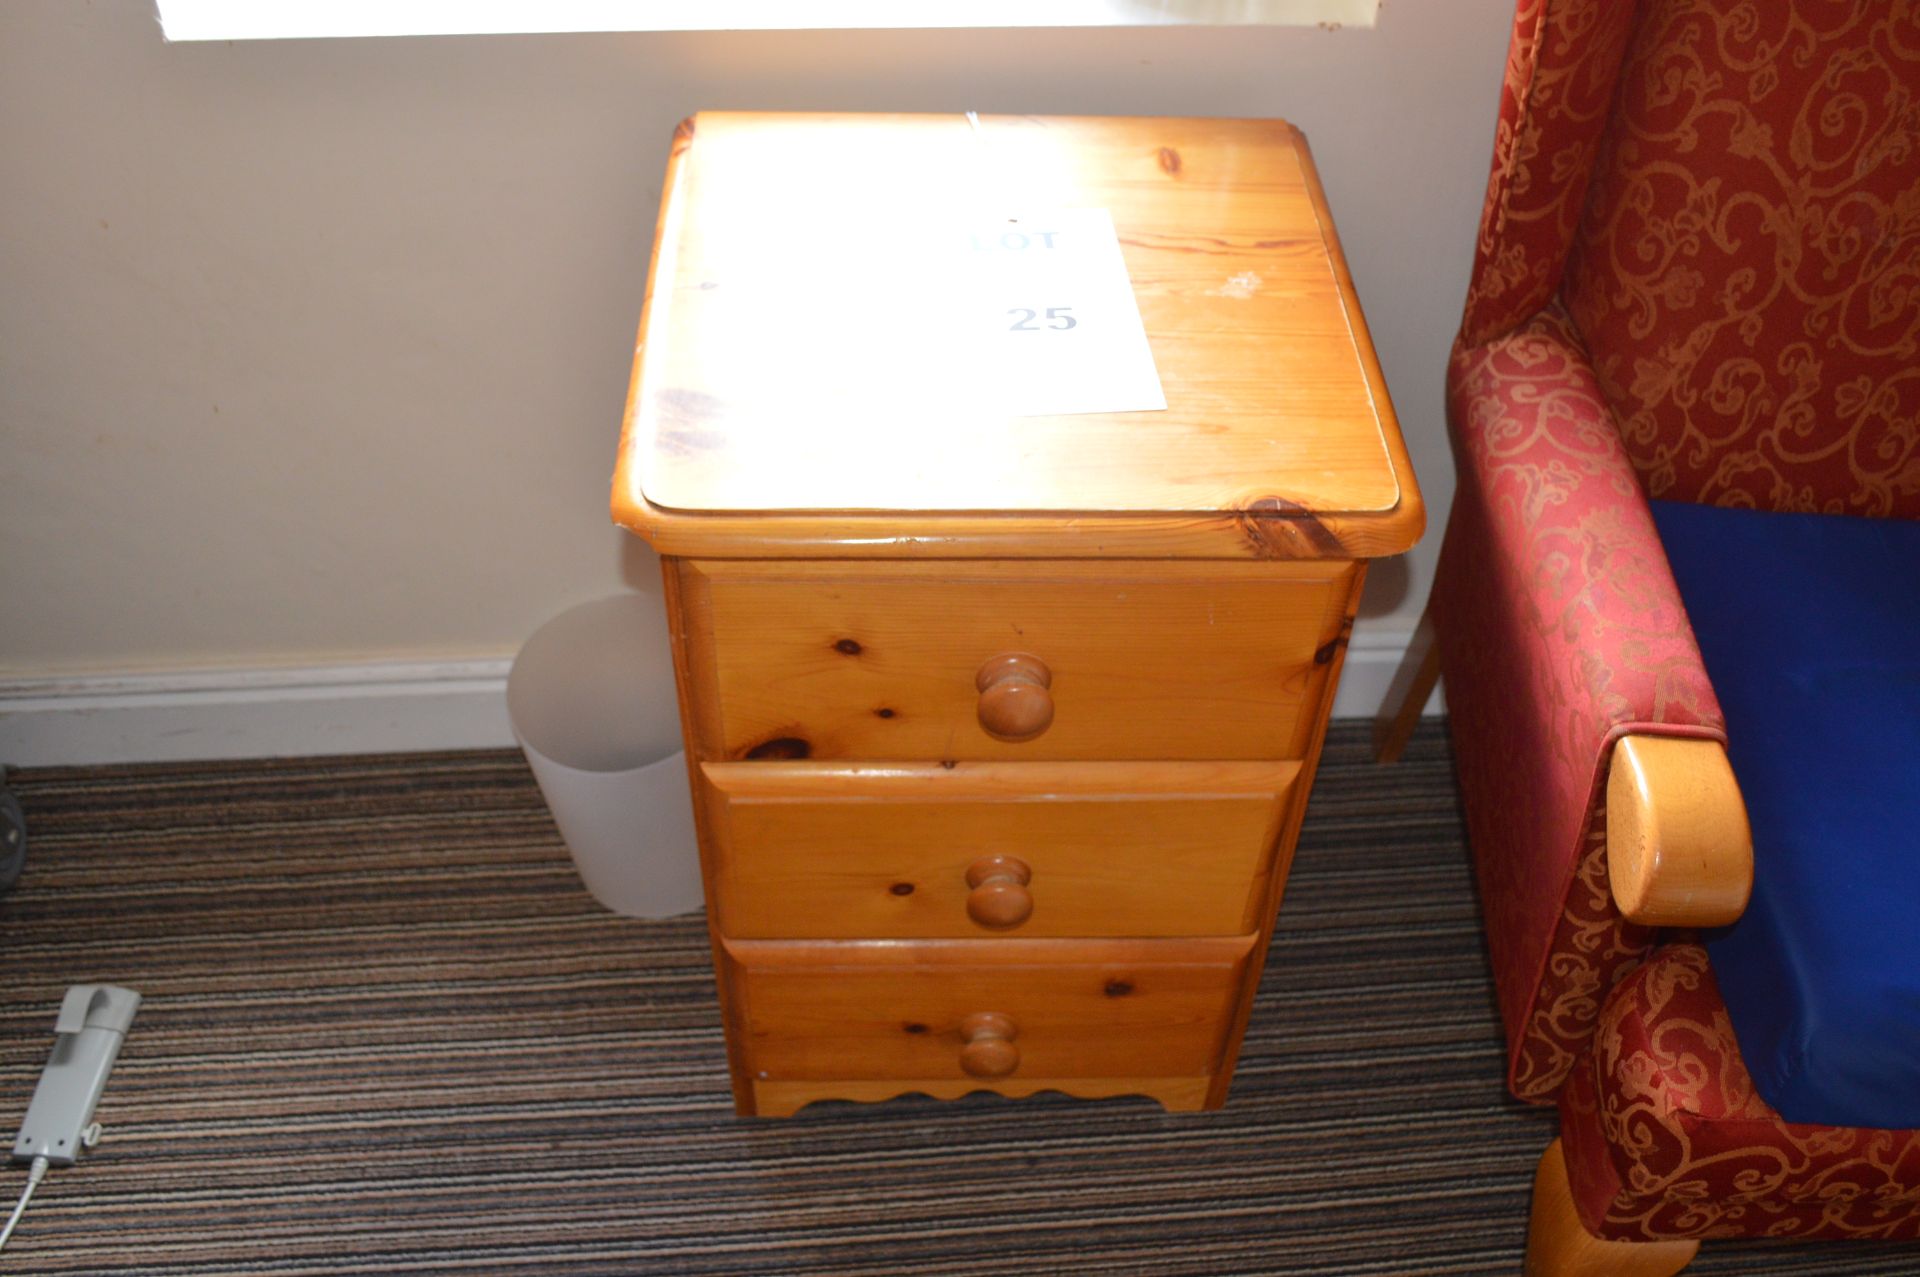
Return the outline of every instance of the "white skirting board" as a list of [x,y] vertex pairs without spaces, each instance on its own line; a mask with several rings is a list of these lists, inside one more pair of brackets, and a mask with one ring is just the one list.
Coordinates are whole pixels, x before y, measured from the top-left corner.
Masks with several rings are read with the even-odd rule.
[[[509,659],[476,660],[360,663],[292,668],[208,670],[183,673],[100,675],[0,680],[0,767],[327,755],[514,746],[504,700]],[[1334,716],[1363,719],[1376,714],[1410,635],[1361,631],[1350,644]],[[1438,693],[1426,712],[1438,713]]]
[[[1359,627],[1350,640],[1332,713],[1335,719],[1372,719],[1378,714],[1413,634],[1411,630],[1379,632]],[[1437,686],[1423,710],[1423,716],[1435,717],[1444,714],[1444,688]]]
[[291,668],[208,670],[180,673],[78,676],[0,681],[0,766],[26,766],[301,756],[513,746],[504,696],[509,659],[359,663]]

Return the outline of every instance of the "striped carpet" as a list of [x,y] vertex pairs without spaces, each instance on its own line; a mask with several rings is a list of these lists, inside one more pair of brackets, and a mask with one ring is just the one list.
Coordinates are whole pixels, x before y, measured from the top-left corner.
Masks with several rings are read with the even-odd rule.
[[[1530,1171],[1554,1121],[1503,1096],[1498,1036],[1442,735],[1429,727],[1397,769],[1370,768],[1359,727],[1341,727],[1330,744],[1235,1088],[1225,1112],[1169,1117],[1148,1101],[971,1100],[818,1105],[791,1122],[739,1122],[731,1114],[705,944],[697,918],[649,925],[606,915],[579,888],[524,766],[508,753],[18,772],[32,833],[28,872],[0,906],[0,1126],[18,1120],[49,1048],[53,1011],[68,982],[114,980],[148,996],[100,1111],[108,1138],[82,1167],[50,1174],[0,1267],[37,1274],[439,1273],[670,1274],[1490,1274],[1518,1272]],[[1709,1246],[1695,1273],[1920,1273],[1914,1248]]]

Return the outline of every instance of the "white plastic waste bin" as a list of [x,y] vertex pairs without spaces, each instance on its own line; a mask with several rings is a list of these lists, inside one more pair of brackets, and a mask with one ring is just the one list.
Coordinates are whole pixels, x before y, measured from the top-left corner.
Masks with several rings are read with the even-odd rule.
[[661,601],[635,592],[571,608],[544,624],[523,646],[512,665],[506,690],[512,726],[586,887],[607,908],[628,916],[660,918],[697,910],[703,899],[696,838],[681,739],[668,632]]

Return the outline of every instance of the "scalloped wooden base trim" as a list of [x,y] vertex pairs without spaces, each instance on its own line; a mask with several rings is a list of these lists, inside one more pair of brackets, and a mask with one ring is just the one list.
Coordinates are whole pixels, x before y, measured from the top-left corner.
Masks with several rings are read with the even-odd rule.
[[1056,1091],[1080,1098],[1106,1098],[1139,1094],[1156,1100],[1168,1111],[1194,1111],[1221,1106],[1207,1103],[1212,1076],[1188,1078],[1126,1079],[1023,1079],[988,1082],[971,1079],[945,1080],[753,1081],[752,1086],[753,1109],[749,1116],[789,1117],[810,1103],[827,1099],[872,1103],[910,1094],[923,1094],[939,1099],[952,1099],[982,1091],[1018,1098],[1044,1091]]

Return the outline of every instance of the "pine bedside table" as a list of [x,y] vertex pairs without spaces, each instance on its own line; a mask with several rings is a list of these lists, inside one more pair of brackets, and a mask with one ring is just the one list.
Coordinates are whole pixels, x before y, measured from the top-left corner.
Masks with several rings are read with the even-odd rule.
[[[613,496],[614,517],[661,552],[734,1095],[742,1114],[785,1115],[816,1099],[1060,1090],[1080,1097],[1143,1093],[1176,1110],[1223,1104],[1278,907],[1369,558],[1405,551],[1423,531],[1423,506],[1306,145],[1290,125],[1273,121],[704,113],[680,126],[672,150]],[[1110,219],[1166,408],[1092,412],[1106,375],[1081,357],[1122,328],[1113,298],[1039,255]],[[1083,399],[1044,416],[1002,396],[1016,380],[1045,400],[1053,366],[1081,378]]]

